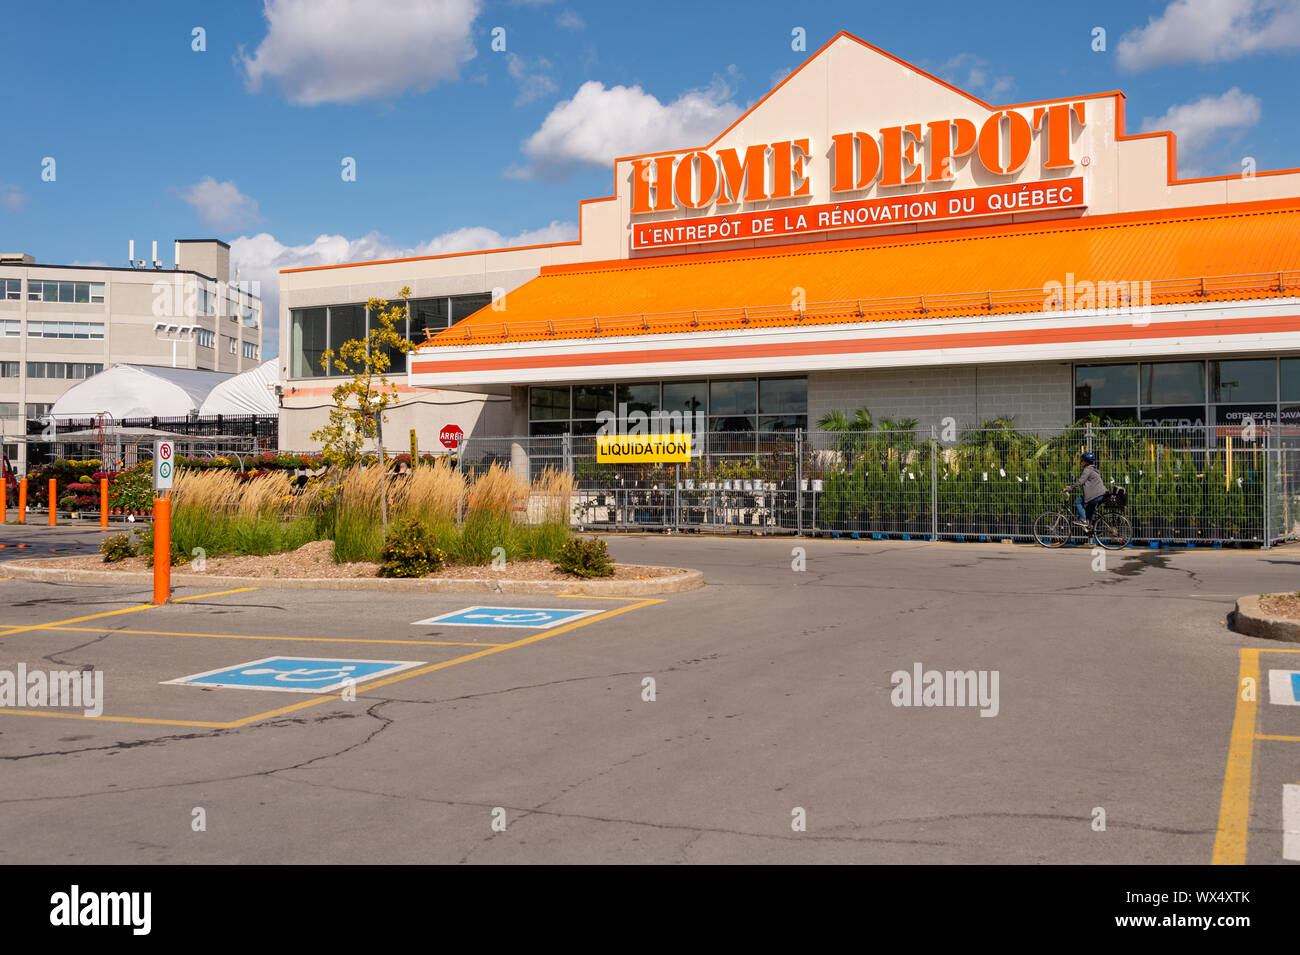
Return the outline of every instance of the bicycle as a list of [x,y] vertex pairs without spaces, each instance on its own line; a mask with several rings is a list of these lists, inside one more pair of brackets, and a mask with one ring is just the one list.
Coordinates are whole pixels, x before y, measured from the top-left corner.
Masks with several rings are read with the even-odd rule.
[[1079,536],[1094,540],[1104,549],[1121,549],[1131,542],[1133,535],[1132,524],[1128,517],[1110,504],[1108,499],[1096,508],[1092,519],[1086,527],[1080,527],[1075,523],[1077,516],[1072,504],[1067,502],[1055,511],[1045,511],[1036,518],[1034,526],[1034,537],[1038,545],[1049,548],[1059,548],[1072,541],[1074,537]]

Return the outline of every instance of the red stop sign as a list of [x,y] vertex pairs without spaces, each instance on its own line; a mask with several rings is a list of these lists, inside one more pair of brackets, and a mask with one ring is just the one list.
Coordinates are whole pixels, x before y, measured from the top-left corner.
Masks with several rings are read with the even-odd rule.
[[439,436],[441,443],[447,448],[453,450],[457,448],[462,441],[464,436],[463,430],[458,425],[447,425],[441,429]]

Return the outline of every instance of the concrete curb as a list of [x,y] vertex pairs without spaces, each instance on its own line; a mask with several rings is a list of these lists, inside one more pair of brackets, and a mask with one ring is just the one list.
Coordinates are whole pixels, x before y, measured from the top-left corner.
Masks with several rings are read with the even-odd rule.
[[1248,595],[1238,599],[1233,613],[1229,615],[1228,625],[1231,630],[1246,635],[1267,639],[1300,643],[1300,622],[1268,614],[1260,608],[1260,595]]
[[[526,581],[487,579],[325,578],[264,578],[173,572],[170,579],[173,587],[235,588],[253,586],[263,589],[293,589],[416,593],[464,593],[525,594],[633,597],[678,593],[701,588],[704,582],[702,571],[679,568],[655,568],[674,571],[667,576],[637,580]],[[20,579],[48,582],[152,586],[152,574],[147,572],[104,571],[33,566],[38,560],[43,563],[54,558],[0,561],[0,574]]]

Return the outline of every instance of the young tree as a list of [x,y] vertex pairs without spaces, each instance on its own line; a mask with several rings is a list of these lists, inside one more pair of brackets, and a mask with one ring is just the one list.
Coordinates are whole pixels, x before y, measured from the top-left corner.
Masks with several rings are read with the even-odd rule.
[[400,301],[389,302],[376,298],[369,299],[370,327],[366,338],[350,340],[341,344],[336,352],[331,347],[322,353],[322,365],[327,375],[336,374],[351,377],[334,388],[332,396],[335,407],[330,410],[329,424],[312,434],[311,439],[322,442],[324,463],[340,471],[360,462],[367,443],[377,437],[377,427],[384,412],[397,398],[397,390],[387,377],[391,352],[410,353],[415,347],[397,328],[405,321],[410,290],[404,286],[398,294]]

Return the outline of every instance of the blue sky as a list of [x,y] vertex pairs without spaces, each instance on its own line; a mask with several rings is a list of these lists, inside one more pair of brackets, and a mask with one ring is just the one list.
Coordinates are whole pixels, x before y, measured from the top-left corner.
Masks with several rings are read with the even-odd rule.
[[[1180,134],[1182,174],[1236,172],[1247,155],[1262,169],[1300,167],[1300,0],[1198,0],[1030,4],[698,3],[618,4],[557,0],[301,0],[27,4],[6,0],[0,34],[0,81],[11,94],[0,157],[0,250],[31,252],[41,262],[124,264],[129,237],[143,258],[153,238],[170,264],[172,238],[214,235],[232,243],[234,259],[274,306],[278,268],[576,238],[578,200],[611,192],[614,155],[706,142],[841,28],[996,103],[1119,89],[1128,95],[1129,131],[1174,126]],[[275,312],[267,311],[267,355],[275,352]],[[356,160],[356,182],[341,177],[344,156]],[[807,52],[791,49],[795,27],[806,31]],[[1106,30],[1106,52],[1092,50],[1095,27]],[[41,180],[44,157],[55,159],[55,181]],[[505,51],[492,50],[495,28],[504,28]],[[204,30],[205,51],[193,50],[196,26]]]

